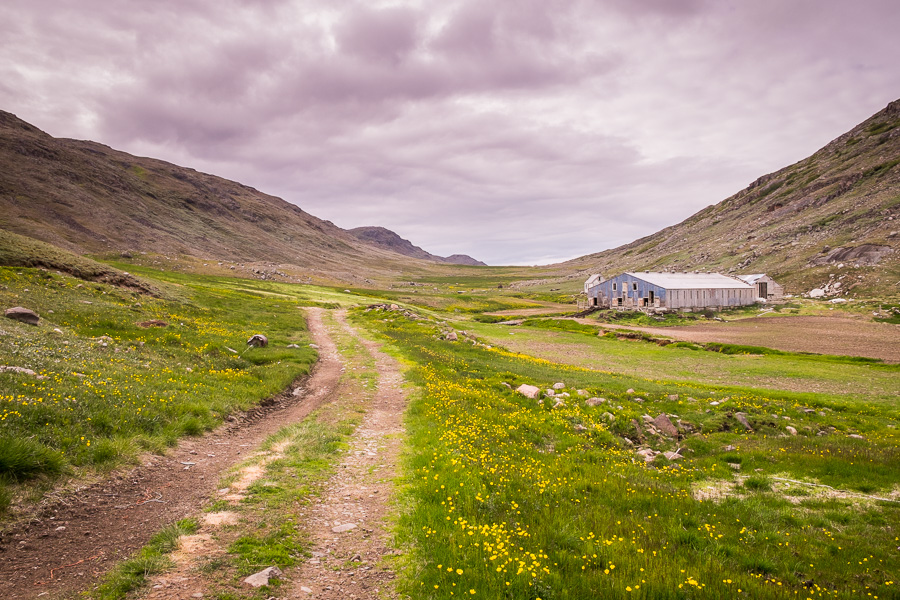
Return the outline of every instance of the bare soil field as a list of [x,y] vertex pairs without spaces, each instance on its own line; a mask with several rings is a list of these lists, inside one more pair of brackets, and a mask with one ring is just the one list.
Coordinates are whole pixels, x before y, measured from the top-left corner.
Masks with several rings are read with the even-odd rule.
[[67,595],[89,588],[104,572],[142,547],[156,531],[168,524],[198,512],[214,490],[222,473],[245,458],[267,437],[287,424],[299,421],[329,400],[341,374],[342,363],[333,342],[322,324],[321,309],[309,309],[308,326],[320,350],[320,358],[310,377],[202,438],[185,439],[165,456],[147,455],[141,465],[98,482],[46,498],[30,521],[0,531],[0,598],[11,600]]
[[713,342],[767,347],[785,351],[878,358],[892,363],[900,363],[900,325],[867,321],[848,317],[804,316],[787,316],[783,317],[758,317],[727,322],[706,323],[695,325],[658,328],[648,327],[626,327],[656,336],[666,336],[682,341],[705,343]]

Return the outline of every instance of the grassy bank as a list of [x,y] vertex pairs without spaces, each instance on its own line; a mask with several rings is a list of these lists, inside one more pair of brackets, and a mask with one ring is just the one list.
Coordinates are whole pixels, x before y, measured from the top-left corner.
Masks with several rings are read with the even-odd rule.
[[[401,534],[414,553],[403,579],[404,590],[415,598],[481,597],[486,598],[813,598],[898,597],[896,551],[900,509],[895,487],[900,478],[896,407],[874,404],[851,405],[817,394],[766,393],[592,371],[517,354],[473,341],[450,342],[440,339],[446,325],[371,312],[356,318],[385,336],[411,363],[410,377],[422,390],[408,412],[411,447],[406,480],[408,510],[401,522]],[[563,381],[570,396],[538,402],[512,391],[523,382],[545,388]],[[665,413],[680,426],[678,437],[655,436],[642,417]],[[645,460],[635,454],[635,446],[661,451],[680,451],[681,458]],[[589,407],[577,388],[605,401]],[[749,421],[752,432],[740,425],[738,413]]]
[[[80,467],[109,467],[146,450],[160,451],[185,435],[197,435],[217,425],[230,413],[248,408],[283,389],[293,380],[307,373],[315,359],[301,311],[302,298],[264,294],[248,283],[191,277],[174,285],[161,279],[150,280],[163,292],[158,298],[103,283],[88,283],[64,274],[38,269],[0,267],[0,305],[25,306],[42,316],[37,327],[5,318],[0,325],[0,365],[13,368],[0,371],[0,510],[6,508],[17,494],[39,490],[58,475]],[[248,348],[245,341],[256,332],[269,336],[268,348]]]

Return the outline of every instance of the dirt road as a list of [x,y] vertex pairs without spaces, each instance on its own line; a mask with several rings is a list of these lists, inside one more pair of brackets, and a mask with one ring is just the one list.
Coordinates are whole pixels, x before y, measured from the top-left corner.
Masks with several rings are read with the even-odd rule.
[[703,343],[714,342],[768,347],[786,351],[879,358],[892,363],[900,363],[900,325],[874,322],[845,317],[809,316],[788,316],[784,317],[759,317],[727,322],[706,323],[697,325],[659,328],[647,327],[626,327],[630,329],[645,332],[652,335],[665,336],[679,340]]
[[[0,599],[13,600],[62,595],[89,588],[106,570],[144,545],[157,530],[173,521],[197,514],[214,489],[222,473],[248,455],[267,437],[285,425],[300,421],[325,402],[329,402],[340,378],[342,363],[334,342],[323,324],[321,309],[309,309],[308,325],[321,355],[310,377],[234,421],[201,438],[186,439],[165,456],[147,456],[141,466],[57,498],[49,498],[32,522],[0,533]],[[386,410],[403,410],[394,394],[385,403]],[[385,375],[385,387],[396,386],[397,373],[396,369]]]

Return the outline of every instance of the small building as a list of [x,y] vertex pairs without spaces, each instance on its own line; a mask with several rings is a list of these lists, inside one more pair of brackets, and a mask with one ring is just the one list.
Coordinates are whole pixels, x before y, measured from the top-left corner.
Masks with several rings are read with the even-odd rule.
[[591,285],[588,294],[588,305],[606,308],[688,310],[752,305],[757,301],[757,287],[735,277],[710,273],[687,273],[627,272]]
[[593,274],[584,282],[584,293],[586,294],[589,292],[590,288],[598,284],[603,281],[602,275],[598,274]]
[[752,274],[750,275],[739,275],[738,278],[755,287],[758,298],[766,302],[781,302],[784,298],[784,288],[770,277],[765,274]]

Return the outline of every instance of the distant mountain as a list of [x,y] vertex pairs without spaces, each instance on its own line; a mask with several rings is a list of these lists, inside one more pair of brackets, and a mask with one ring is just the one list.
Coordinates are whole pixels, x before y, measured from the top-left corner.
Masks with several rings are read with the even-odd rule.
[[833,294],[900,296],[900,99],[805,159],[754,181],[747,188],[713,206],[707,207],[684,221],[626,245],[556,265],[557,272],[578,269],[568,277],[577,280],[596,272],[608,275],[637,270],[714,271],[726,273],[767,273],[786,285],[788,292],[798,293],[826,285]]
[[187,255],[195,257],[242,262],[258,261],[293,265],[347,282],[383,273],[391,276],[416,264],[414,260],[392,250],[362,242],[339,227],[308,214],[294,205],[236,182],[150,158],[136,157],[94,142],[55,138],[9,113],[0,111],[0,228],[49,243],[80,254],[138,253],[143,252],[172,256]]
[[455,254],[448,257],[442,257],[434,255],[413,244],[408,240],[402,238],[394,232],[382,227],[368,226],[346,230],[361,241],[370,245],[388,250],[414,258],[437,262],[476,266],[487,266],[486,264],[467,255]]

